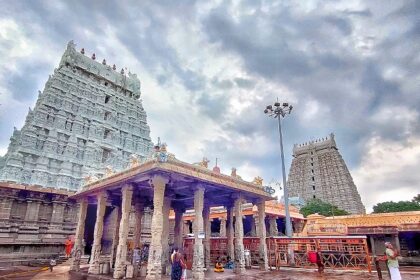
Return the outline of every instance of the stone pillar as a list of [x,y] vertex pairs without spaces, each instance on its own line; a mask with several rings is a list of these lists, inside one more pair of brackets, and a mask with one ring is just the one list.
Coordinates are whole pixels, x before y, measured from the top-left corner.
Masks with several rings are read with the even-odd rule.
[[41,202],[36,200],[28,200],[27,203],[27,207],[25,215],[25,221],[38,221],[39,211],[40,206]]
[[225,217],[221,217],[220,220],[220,237],[224,237],[225,239],[226,235],[226,219]]
[[209,271],[211,262],[210,259],[210,251],[211,243],[210,245],[211,229],[210,213],[210,209],[209,205],[205,204],[203,210],[203,215],[204,229],[205,237],[203,241],[205,257],[204,256],[205,266]]
[[397,235],[394,235],[395,244],[395,248],[400,254],[401,249],[400,247],[400,243],[398,234],[396,234]]
[[94,274],[99,274],[100,263],[99,265],[101,249],[101,241],[103,233],[103,223],[106,205],[107,198],[105,192],[97,194],[97,204],[96,221],[94,231],[94,238],[92,247],[92,251],[90,261],[90,265],[87,273]]
[[244,255],[243,234],[244,236],[243,224],[242,209],[243,199],[241,195],[239,195],[235,200],[234,204],[235,210],[235,259],[234,257],[235,263],[235,273],[240,274],[245,272],[245,259]]
[[149,249],[149,255],[147,269],[147,274],[146,279],[149,280],[161,279],[162,269],[161,263],[162,255],[162,243],[163,221],[162,210],[163,212],[164,196],[165,189],[168,179],[157,175],[152,178],[151,181],[154,190],[153,199],[154,210],[153,213],[151,227],[151,241]]
[[189,225],[190,227],[190,222],[188,221],[183,221],[183,231],[185,236],[186,236],[190,233],[190,229]]
[[131,209],[133,190],[132,186],[128,185],[124,185],[121,190],[122,194],[121,211],[121,218],[119,227],[119,231],[118,244],[115,263],[115,267],[113,277],[116,279],[124,278],[125,274],[125,269],[127,261],[127,240],[129,229],[129,217]]
[[259,237],[259,230],[258,232],[259,222],[258,213],[254,214],[253,213],[253,218],[255,229],[256,236],[255,234],[255,236]]
[[70,270],[75,271],[79,271],[80,267],[80,259],[83,254],[83,241],[85,229],[85,223],[88,205],[87,198],[83,198],[80,202],[78,217],[78,222],[75,234],[74,254],[71,260]]
[[204,280],[204,251],[203,240],[198,236],[204,233],[203,211],[204,205],[204,187],[198,187],[194,194],[194,207],[195,211],[194,228],[194,244],[193,265],[192,269],[193,275],[193,279],[198,280]]
[[376,256],[375,241],[373,236],[371,235],[370,235],[369,239],[370,237],[371,250],[371,254],[374,256]]
[[66,204],[64,202],[54,201],[53,202],[53,209],[50,222],[53,223],[62,223],[64,218],[64,212]]
[[253,237],[257,236],[256,225],[256,221],[255,221],[257,217],[253,215],[251,217],[251,236]]
[[260,269],[264,270],[268,270],[269,269],[267,252],[266,235],[265,214],[265,201],[263,200],[258,202],[257,206],[258,210],[258,214],[256,218],[257,232],[257,237],[258,235],[260,239],[259,250],[259,261]]
[[183,239],[185,228],[184,230],[185,224],[183,221],[183,217],[184,209],[180,207],[175,207],[177,208],[174,208],[175,213],[175,217],[174,236],[174,246],[180,249],[184,248],[183,247]]
[[134,242],[133,241],[134,248],[141,248],[141,242],[142,224],[142,220],[144,212],[144,205],[140,202],[136,202],[135,205],[135,223],[133,240]]
[[277,218],[274,216],[270,216],[269,219],[269,230],[270,236],[278,236],[279,233],[278,232],[277,221],[276,223]]
[[110,267],[113,268],[115,267],[115,263],[117,248],[119,241],[119,230],[120,222],[122,218],[121,207],[119,206],[114,206],[114,208],[112,212],[114,225],[112,241],[111,253],[110,258]]
[[227,207],[227,220],[228,224],[227,231],[227,245],[228,257],[229,255],[232,261],[233,261],[235,256],[234,245],[234,222],[233,224],[234,215],[233,206],[231,205]]
[[163,217],[163,221],[162,242],[162,256],[161,260],[162,272],[167,275],[169,275],[170,258],[169,245],[169,216],[171,205],[171,199],[165,197],[164,200],[162,213]]
[[[4,220],[10,219],[10,215],[14,199],[7,197],[3,197],[1,198],[0,199],[0,219],[6,219]],[[0,195],[5,195],[2,193],[0,193]]]

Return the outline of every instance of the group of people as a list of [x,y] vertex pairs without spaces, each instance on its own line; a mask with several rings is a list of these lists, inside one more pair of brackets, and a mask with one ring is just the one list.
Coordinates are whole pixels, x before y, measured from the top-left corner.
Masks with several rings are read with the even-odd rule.
[[216,260],[214,271],[217,272],[224,272],[224,269],[232,269],[234,268],[234,264],[230,257],[228,256],[221,260],[219,256]]
[[[186,263],[183,257],[183,256],[178,248],[174,248],[173,252],[170,257],[171,261],[171,280],[185,280],[186,278],[186,272],[187,268]],[[214,270],[216,272],[224,272],[224,269],[232,269],[234,268],[234,264],[230,257],[228,256],[223,259],[223,261],[218,257],[216,260]]]

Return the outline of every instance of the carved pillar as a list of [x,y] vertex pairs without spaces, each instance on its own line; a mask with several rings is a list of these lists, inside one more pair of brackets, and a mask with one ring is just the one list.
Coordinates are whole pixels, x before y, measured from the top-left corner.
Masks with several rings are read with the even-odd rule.
[[258,202],[257,206],[258,210],[258,214],[256,218],[257,230],[257,237],[258,235],[260,239],[259,250],[259,261],[260,269],[264,270],[268,270],[269,266],[268,265],[267,246],[266,241],[266,235],[265,214],[265,202],[266,201],[262,200]]
[[209,205],[205,204],[203,210],[203,215],[204,229],[205,237],[203,241],[205,256],[204,261],[205,259],[205,267],[210,270],[210,246],[211,228],[210,213],[210,209]]
[[183,221],[183,230],[184,236],[187,236],[190,232],[190,222],[188,221]]
[[106,198],[107,200],[106,194],[104,192],[97,194],[97,204],[96,221],[94,231],[94,237],[90,262],[88,273],[93,274],[99,274],[99,269],[100,265],[99,262],[101,250],[101,241],[103,233],[103,223],[106,206]]
[[169,249],[169,215],[170,211],[171,199],[165,197],[164,200],[162,213],[163,217],[163,221],[162,242],[162,257],[161,261],[162,271],[164,274],[169,275],[169,268],[170,264],[169,259],[170,254]]
[[227,208],[227,220],[228,224],[227,231],[227,245],[228,257],[229,255],[232,261],[233,261],[235,257],[234,244],[234,225],[233,221],[234,217],[233,205],[229,205]]
[[[3,197],[1,198],[0,199],[0,219],[10,219],[10,215],[12,207],[13,201],[15,199],[7,197]],[[0,196],[6,195],[4,193],[0,193]]]
[[255,236],[259,237],[259,230],[258,232],[259,222],[258,213],[254,213],[256,214],[253,214],[253,218],[255,229],[256,236],[255,234]]
[[277,221],[276,223],[277,217],[275,216],[270,216],[269,219],[269,230],[270,236],[278,236],[279,233],[278,232]]
[[373,235],[370,235],[369,239],[370,237],[371,252],[371,254],[374,256],[376,256],[375,241]]
[[41,201],[35,200],[27,200],[27,206],[25,216],[25,221],[38,221],[39,211]]
[[204,280],[204,251],[203,240],[198,236],[204,233],[203,211],[204,205],[204,187],[198,187],[195,192],[194,195],[195,221],[194,219],[194,236],[195,240],[194,246],[193,265],[192,269],[193,273],[193,279],[198,280]]
[[50,222],[53,223],[62,223],[64,218],[64,214],[65,206],[66,206],[65,202],[59,201],[53,201],[53,209]]
[[394,234],[395,245],[395,249],[399,252],[401,251],[399,237],[397,233],[395,236]]
[[245,272],[245,259],[244,255],[243,234],[244,236],[243,224],[242,209],[243,199],[241,195],[239,195],[235,200],[234,204],[235,210],[235,266],[235,273],[236,273],[240,274]]
[[135,223],[133,240],[134,242],[133,241],[134,248],[141,248],[141,244],[142,224],[142,220],[144,212],[144,207],[143,203],[139,202],[136,202],[135,205]]
[[163,212],[164,196],[165,189],[168,179],[160,176],[154,176],[151,180],[154,190],[153,201],[154,209],[152,218],[151,229],[151,241],[149,249],[149,255],[147,269],[147,274],[146,279],[149,280],[161,279],[162,270],[161,261],[163,251],[162,250],[162,243],[163,221],[162,210]]
[[110,258],[110,267],[113,268],[115,267],[115,263],[117,248],[119,241],[119,228],[122,217],[121,207],[119,206],[114,206],[114,208],[112,212],[114,225],[112,241],[111,253]]
[[185,228],[185,224],[183,221],[183,217],[184,209],[180,207],[175,207],[177,208],[174,208],[175,213],[175,217],[174,236],[174,246],[180,249],[182,249],[183,245],[183,236],[185,231],[184,226]]
[[75,234],[74,254],[73,255],[71,262],[70,270],[75,271],[79,271],[80,267],[80,259],[83,254],[83,242],[85,227],[85,223],[88,205],[87,198],[83,198],[80,202],[78,218],[78,222]]
[[251,230],[250,235],[253,237],[257,236],[256,225],[256,219],[257,219],[255,215],[252,215],[251,218]]
[[220,220],[220,237],[226,237],[226,219],[225,217],[221,217]]
[[119,228],[119,238],[116,256],[114,273],[113,276],[115,279],[119,279],[125,277],[125,268],[127,260],[126,261],[127,255],[127,240],[129,228],[129,217],[131,209],[133,189],[131,185],[124,185],[121,190],[122,193],[121,212],[122,213]]

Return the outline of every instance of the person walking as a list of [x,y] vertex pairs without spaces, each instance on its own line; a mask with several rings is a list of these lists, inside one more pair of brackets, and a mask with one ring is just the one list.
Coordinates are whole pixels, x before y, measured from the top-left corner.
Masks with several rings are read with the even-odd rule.
[[55,258],[51,258],[49,265],[50,272],[54,271],[53,270],[53,267],[56,266],[56,262]]
[[400,274],[399,267],[398,259],[399,253],[395,250],[390,242],[385,242],[386,252],[385,250],[387,260],[387,264],[389,269],[391,280],[400,280],[402,279]]
[[181,278],[183,274],[183,269],[186,269],[186,266],[182,259],[182,255],[179,251],[178,248],[174,248],[174,251],[172,255],[171,256],[171,280],[181,280]]

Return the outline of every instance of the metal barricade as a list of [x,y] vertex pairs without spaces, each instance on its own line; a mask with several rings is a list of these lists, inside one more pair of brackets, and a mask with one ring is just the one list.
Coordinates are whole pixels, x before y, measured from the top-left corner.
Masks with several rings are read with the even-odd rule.
[[[371,258],[368,251],[367,241],[365,236],[333,236],[329,237],[295,237],[291,238],[285,237],[270,237],[266,239],[267,245],[267,251],[269,266],[278,269],[283,266],[287,266],[307,268],[316,268],[316,264],[309,261],[309,253],[314,252],[319,252],[321,256],[325,268],[342,269],[365,270],[371,271]],[[218,238],[211,238],[211,261],[214,263],[218,256],[223,260],[227,253],[227,238]],[[244,237],[244,249],[249,250],[252,265],[258,265],[260,260],[259,251],[259,245],[260,239],[257,237]],[[186,238],[184,241],[184,255],[186,258],[187,265],[190,269],[192,266],[194,251],[194,238]]]

